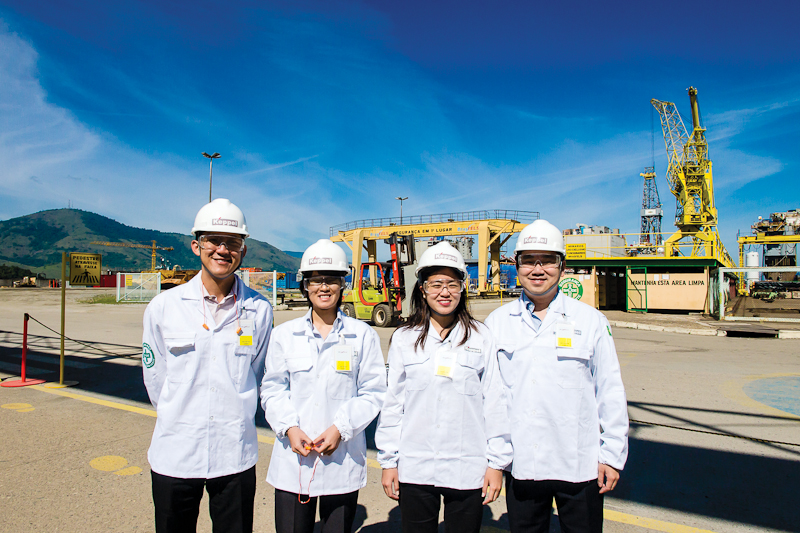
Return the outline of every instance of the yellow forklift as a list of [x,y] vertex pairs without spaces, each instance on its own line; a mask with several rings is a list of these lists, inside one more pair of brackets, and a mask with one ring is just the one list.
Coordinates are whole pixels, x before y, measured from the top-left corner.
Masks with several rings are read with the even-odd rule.
[[413,235],[400,235],[393,233],[384,242],[390,245],[391,257],[390,261],[362,263],[359,272],[352,272],[352,286],[344,292],[342,310],[345,315],[364,320],[371,320],[377,327],[393,327],[400,321],[410,316],[411,295],[416,279],[416,261]]

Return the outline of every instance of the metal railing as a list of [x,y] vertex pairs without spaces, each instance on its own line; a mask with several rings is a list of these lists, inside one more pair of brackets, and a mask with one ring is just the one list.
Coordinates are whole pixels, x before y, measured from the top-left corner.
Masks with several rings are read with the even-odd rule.
[[530,223],[540,218],[539,212],[512,210],[483,210],[476,211],[395,217],[366,219],[349,222],[330,227],[330,237],[342,232],[361,228],[397,226],[457,222],[466,222],[484,220],[512,220],[522,223]]

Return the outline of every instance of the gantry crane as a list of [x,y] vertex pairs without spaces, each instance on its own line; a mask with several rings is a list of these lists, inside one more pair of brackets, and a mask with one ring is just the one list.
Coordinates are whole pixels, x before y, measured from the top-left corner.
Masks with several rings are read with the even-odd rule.
[[701,126],[699,108],[697,98],[697,89],[691,86],[688,90],[691,105],[693,132],[689,135],[674,103],[652,99],[651,103],[659,113],[668,157],[667,177],[671,192],[676,198],[676,213],[675,224],[678,230],[664,242],[665,253],[668,257],[680,255],[680,243],[685,239],[691,243],[693,257],[715,258],[726,266],[734,266],[719,237],[717,230],[718,215],[714,202],[712,163],[708,156],[708,145],[705,138],[705,129]]
[[157,246],[156,242],[154,239],[151,245],[132,243],[96,241],[90,243],[96,245],[119,247],[137,248],[152,249],[151,271],[155,271],[156,269],[157,250],[168,251],[172,251],[174,247],[167,247]]

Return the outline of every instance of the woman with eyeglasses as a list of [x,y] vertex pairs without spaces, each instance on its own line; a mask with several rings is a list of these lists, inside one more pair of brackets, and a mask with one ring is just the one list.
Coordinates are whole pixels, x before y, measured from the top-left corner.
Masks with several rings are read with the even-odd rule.
[[399,501],[403,532],[437,532],[440,502],[444,500],[445,528],[447,532],[476,533],[481,529],[482,505],[494,501],[500,493],[504,468],[511,464],[510,424],[491,335],[486,327],[472,317],[467,307],[465,287],[466,267],[461,253],[445,241],[431,247],[422,254],[416,272],[418,279],[412,293],[412,316],[393,336],[389,352],[388,390],[380,415],[375,441],[379,450],[378,459],[383,469],[382,483],[386,496]]
[[365,429],[378,414],[385,394],[386,373],[379,338],[373,329],[365,323],[345,316],[340,310],[345,276],[350,272],[344,251],[328,239],[321,239],[307,249],[301,258],[302,290],[311,308],[304,316],[276,326],[270,339],[260,401],[268,422],[277,435],[266,480],[275,487],[275,524],[277,533],[311,533],[314,529],[316,510],[318,502],[323,533],[351,532],[354,519],[359,489],[365,487],[367,478]]

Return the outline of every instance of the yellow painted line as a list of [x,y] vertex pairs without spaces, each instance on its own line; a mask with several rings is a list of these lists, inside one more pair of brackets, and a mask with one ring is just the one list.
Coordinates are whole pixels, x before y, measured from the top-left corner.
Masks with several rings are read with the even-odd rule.
[[[611,521],[634,525],[666,533],[716,533],[712,531],[633,515],[610,510],[604,510],[604,519]],[[38,384],[29,388],[85,402],[152,417],[156,417],[156,410],[147,409],[96,398],[66,391],[62,389],[48,389]],[[130,475],[138,473],[138,467],[129,467],[114,473],[121,475]],[[267,444],[274,445],[275,438],[259,434],[258,441]],[[505,532],[505,530],[485,525],[480,531],[487,533]],[[381,469],[380,465],[376,459],[367,458],[367,465],[372,468]],[[771,375],[768,377],[785,377],[782,375]],[[794,376],[798,374],[786,374],[785,376]]]
[[121,410],[153,417],[157,416],[155,410],[142,408],[119,403],[70,392],[60,389],[56,389],[46,388],[39,385],[29,387],[32,389],[77,400]]
[[632,525],[666,533],[716,533],[708,530],[653,519],[631,515],[607,509],[604,512],[604,519],[616,522]]

